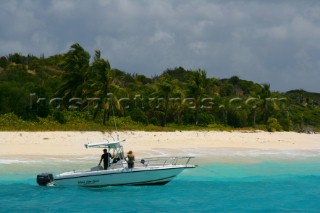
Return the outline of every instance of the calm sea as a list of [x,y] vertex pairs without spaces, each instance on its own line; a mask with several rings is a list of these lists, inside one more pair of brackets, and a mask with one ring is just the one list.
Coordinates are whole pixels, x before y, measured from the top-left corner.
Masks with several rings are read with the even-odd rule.
[[35,178],[37,174],[45,171],[58,172],[86,167],[96,163],[91,159],[74,159],[70,161],[54,159],[39,160],[9,159],[0,159],[0,212],[119,212],[214,212],[320,212],[320,157],[304,158],[296,159],[292,158],[288,160],[268,160],[257,162],[238,163],[236,162],[202,164],[195,169],[185,171],[170,183],[164,186],[130,186],[95,188],[63,187],[39,187],[36,183]]

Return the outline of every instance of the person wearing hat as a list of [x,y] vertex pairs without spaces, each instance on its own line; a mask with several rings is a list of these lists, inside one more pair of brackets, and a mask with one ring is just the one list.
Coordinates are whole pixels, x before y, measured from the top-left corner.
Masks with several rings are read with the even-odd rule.
[[147,164],[145,164],[145,160],[143,159],[141,159],[140,162],[144,167],[147,167]]
[[103,159],[104,165],[104,170],[107,170],[110,164],[110,158],[113,158],[111,154],[109,153],[108,153],[107,149],[103,149],[104,154],[102,154],[100,161],[98,165],[99,167]]

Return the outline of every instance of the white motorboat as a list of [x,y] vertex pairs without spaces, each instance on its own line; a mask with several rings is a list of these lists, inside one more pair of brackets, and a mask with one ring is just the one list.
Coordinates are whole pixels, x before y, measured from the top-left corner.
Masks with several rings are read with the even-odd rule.
[[87,170],[75,170],[55,175],[48,173],[42,173],[37,176],[37,183],[40,185],[74,186],[89,187],[116,186],[121,185],[163,185],[169,182],[185,169],[195,168],[197,166],[189,164],[192,157],[189,156],[185,157],[161,157],[145,158],[141,161],[136,161],[133,168],[128,168],[121,143],[126,140],[119,141],[90,144],[85,144],[85,148],[98,148],[109,149],[109,153],[113,155],[114,159],[107,170],[104,170],[100,165]]

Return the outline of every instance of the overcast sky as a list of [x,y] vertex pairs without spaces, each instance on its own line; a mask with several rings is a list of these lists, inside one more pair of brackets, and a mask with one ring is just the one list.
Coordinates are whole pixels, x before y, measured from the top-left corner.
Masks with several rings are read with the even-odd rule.
[[259,83],[270,83],[272,91],[279,91],[283,92],[293,89],[302,89],[313,92],[320,92],[320,1],[315,0],[203,0],[70,0],[0,0],[0,55],[5,56],[16,52],[38,56],[43,54],[47,57],[56,54],[67,52],[73,43],[78,43],[93,56],[95,50],[101,50],[102,57],[108,60],[113,68],[117,68],[126,72],[143,74],[149,77],[161,74],[164,70],[181,66],[187,69],[206,69],[208,77],[229,78],[235,75],[241,78]]

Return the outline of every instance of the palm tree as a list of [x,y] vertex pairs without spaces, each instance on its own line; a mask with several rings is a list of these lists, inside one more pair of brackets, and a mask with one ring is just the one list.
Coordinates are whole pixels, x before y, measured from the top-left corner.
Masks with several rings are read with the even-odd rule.
[[168,113],[169,109],[170,97],[171,96],[174,94],[175,90],[175,82],[172,80],[171,79],[169,75],[165,74],[160,77],[158,85],[158,89],[157,94],[159,98],[163,98],[164,104],[164,118],[162,122],[161,121],[161,126],[165,126],[167,122]]
[[270,84],[261,84],[261,87],[262,89],[260,93],[260,96],[263,102],[262,115],[263,113],[263,121],[266,122],[267,122],[269,113],[269,105],[268,107],[269,103],[271,94],[270,88]]
[[63,65],[65,72],[62,77],[63,83],[60,87],[56,94],[56,95],[61,96],[69,101],[70,98],[83,96],[84,92],[85,84],[88,79],[89,61],[90,57],[89,53],[84,50],[77,42],[71,46],[69,51],[64,55],[64,60]]
[[88,85],[90,86],[94,96],[99,98],[98,106],[93,116],[93,119],[96,119],[99,111],[103,108],[104,115],[103,116],[103,124],[105,125],[110,116],[110,110],[121,109],[120,103],[117,99],[116,94],[121,92],[122,94],[126,94],[125,90],[119,86],[115,84],[114,80],[113,71],[111,68],[110,63],[106,60],[100,58],[100,51],[96,51],[95,54],[94,61],[91,68],[91,73],[92,77],[90,82]]
[[252,98],[248,98],[245,102],[246,105],[250,106],[253,112],[253,128],[256,128],[256,113],[258,106],[261,101],[260,99],[251,97]]
[[201,105],[201,101],[205,96],[207,83],[206,72],[205,70],[192,71],[191,84],[189,87],[188,95],[189,95],[194,98],[195,102],[195,124],[197,125],[199,121],[199,113]]
[[277,117],[278,112],[281,110],[281,105],[283,100],[285,100],[286,99],[274,97],[277,95],[271,93],[270,88],[270,84],[262,84],[259,98],[261,98],[261,101],[259,101],[259,104],[261,107],[262,118],[264,123],[267,123],[268,120],[271,115],[275,117]]
[[169,99],[170,95],[169,97],[171,90],[172,92],[171,86],[168,82],[164,82],[159,85],[159,93],[164,96],[164,118],[162,123],[161,126],[165,126],[167,122],[167,118],[169,106]]
[[103,118],[103,124],[107,123],[106,122],[106,118],[107,112],[109,109],[108,97],[106,96],[111,92],[110,90],[110,86],[112,82],[111,67],[109,62],[105,60],[100,58],[100,51],[96,51],[95,54],[94,61],[92,65],[91,70],[93,77],[89,85],[90,85],[94,94],[94,96],[99,98],[98,106],[93,116],[93,119],[96,119],[97,116],[99,111],[103,108],[104,115]]

